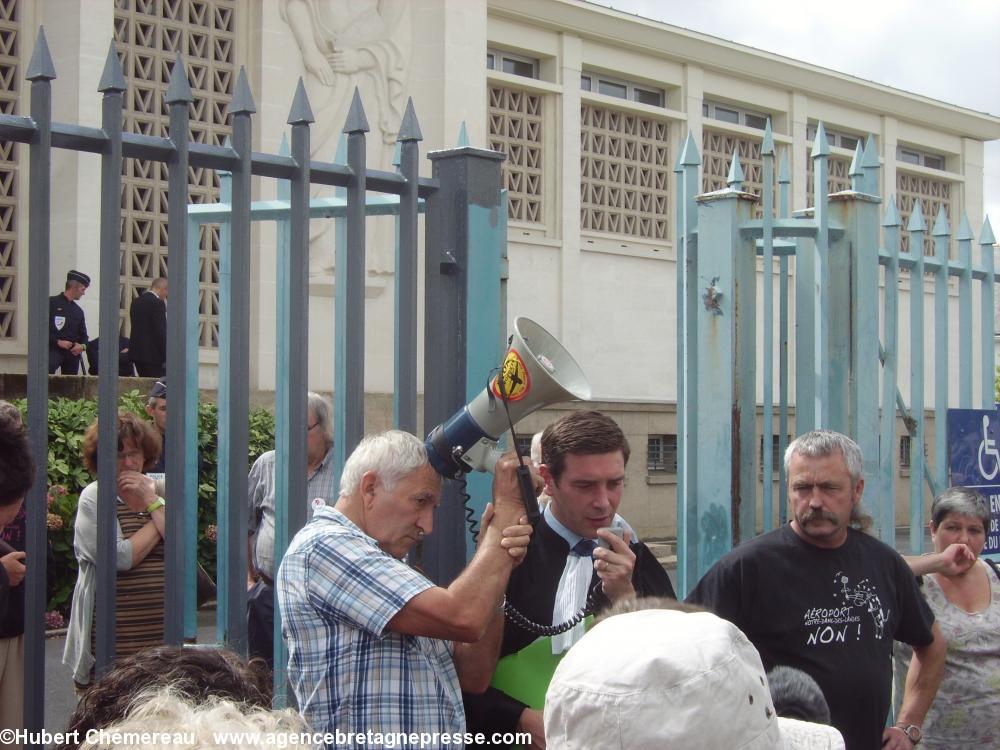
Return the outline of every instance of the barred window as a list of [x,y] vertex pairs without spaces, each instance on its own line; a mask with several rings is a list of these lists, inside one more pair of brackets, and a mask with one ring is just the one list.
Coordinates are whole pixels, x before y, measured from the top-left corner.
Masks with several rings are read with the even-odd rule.
[[[703,131],[702,188],[703,192],[710,192],[726,188],[729,169],[734,151],[738,150],[740,162],[744,173],[743,190],[762,197],[763,181],[762,140],[704,127]],[[763,212],[762,202],[758,202],[754,212],[756,218],[762,218]],[[777,203],[775,199],[772,204],[777,212]]]
[[911,463],[911,438],[908,434],[900,437],[899,444],[899,465],[900,475],[905,476],[909,475]]
[[[921,210],[929,231],[940,209],[944,208],[945,215],[952,221],[951,204],[951,181],[938,179],[904,171],[901,167],[897,172],[897,201],[903,228],[907,226],[917,200],[921,202]],[[924,255],[934,255],[933,239],[928,230],[924,242]],[[909,233],[903,233],[902,248],[904,252],[909,252]]]
[[673,434],[663,434],[659,435],[649,435],[647,445],[647,471],[651,473],[670,474],[674,476],[677,472],[677,436]]

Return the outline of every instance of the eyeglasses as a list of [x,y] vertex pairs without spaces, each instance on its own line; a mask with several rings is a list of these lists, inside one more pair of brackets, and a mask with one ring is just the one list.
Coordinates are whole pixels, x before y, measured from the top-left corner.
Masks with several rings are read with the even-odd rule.
[[314,423],[314,424],[307,426],[307,432],[308,432],[315,428],[319,426],[321,424],[318,422]]

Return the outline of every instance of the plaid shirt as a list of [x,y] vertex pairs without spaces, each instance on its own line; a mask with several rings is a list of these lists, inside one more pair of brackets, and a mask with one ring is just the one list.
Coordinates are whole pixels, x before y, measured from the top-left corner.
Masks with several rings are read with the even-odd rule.
[[452,657],[450,642],[386,631],[386,625],[410,599],[434,585],[421,574],[385,553],[376,542],[337,510],[325,506],[316,510],[312,520],[295,536],[279,568],[276,591],[289,653],[288,675],[304,718],[316,732],[465,732],[465,718],[459,683]]

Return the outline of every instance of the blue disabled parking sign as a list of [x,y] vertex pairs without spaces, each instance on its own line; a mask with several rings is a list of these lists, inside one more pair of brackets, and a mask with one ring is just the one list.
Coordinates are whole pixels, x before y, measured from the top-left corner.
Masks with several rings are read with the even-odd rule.
[[984,554],[993,557],[1000,557],[1000,412],[993,410],[949,409],[947,414],[950,478],[952,486],[966,486],[976,488],[988,501],[991,513]]

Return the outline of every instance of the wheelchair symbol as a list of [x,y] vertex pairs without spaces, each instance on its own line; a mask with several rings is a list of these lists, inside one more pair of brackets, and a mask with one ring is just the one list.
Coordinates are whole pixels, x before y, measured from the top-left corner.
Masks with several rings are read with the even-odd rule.
[[[997,447],[997,441],[989,437],[988,433],[989,423],[989,419],[988,415],[983,415],[982,421],[983,425],[983,440],[980,442],[978,452],[978,465],[981,476],[987,481],[992,480],[1000,473],[1000,451]],[[992,458],[992,469],[987,471],[984,461],[984,457]]]

